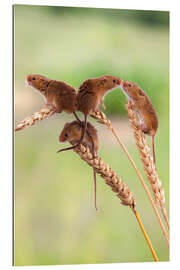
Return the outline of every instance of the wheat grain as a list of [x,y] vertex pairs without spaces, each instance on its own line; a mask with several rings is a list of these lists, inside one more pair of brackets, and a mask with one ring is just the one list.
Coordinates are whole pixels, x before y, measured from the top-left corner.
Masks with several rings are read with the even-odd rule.
[[122,205],[128,205],[132,208],[134,209],[136,204],[136,201],[134,196],[126,185],[120,178],[111,168],[111,167],[102,160],[102,158],[98,157],[93,157],[93,156],[88,147],[86,147],[81,144],[81,145],[73,150],[74,151],[79,154],[81,158],[89,164],[95,171],[98,174],[105,180],[106,184],[108,184],[117,195],[121,201]]
[[15,131],[18,131],[23,129],[29,126],[35,125],[37,122],[47,118],[48,117],[52,116],[54,113],[55,112],[51,109],[47,108],[44,108],[42,109],[38,112],[33,113],[31,116],[27,117],[16,125]]

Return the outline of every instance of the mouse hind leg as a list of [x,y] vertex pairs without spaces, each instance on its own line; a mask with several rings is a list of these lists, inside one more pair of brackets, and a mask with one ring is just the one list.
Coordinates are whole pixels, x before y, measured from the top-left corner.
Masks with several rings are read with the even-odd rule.
[[144,122],[143,118],[139,112],[137,111],[136,110],[137,117],[139,121],[141,131],[145,133],[145,135],[148,131],[147,127]]
[[150,133],[149,132],[149,130],[143,122],[142,124],[140,124],[141,131],[146,134]]

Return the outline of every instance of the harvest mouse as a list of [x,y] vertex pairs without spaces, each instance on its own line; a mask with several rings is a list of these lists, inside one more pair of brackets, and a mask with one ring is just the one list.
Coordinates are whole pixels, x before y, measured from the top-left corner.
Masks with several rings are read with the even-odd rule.
[[[79,122],[78,121],[74,121],[70,123],[66,123],[59,137],[59,141],[61,142],[65,142],[67,141],[73,145],[76,145],[79,140],[80,140],[83,129],[83,128]],[[97,131],[94,127],[93,125],[88,122],[87,125],[87,129],[85,134],[81,143],[86,146],[88,146],[93,156],[97,156],[98,150],[98,138]],[[94,170],[94,182],[95,202],[95,207],[97,211],[96,198],[96,174]],[[93,139],[93,144],[92,142]],[[87,132],[88,130],[88,134]]]
[[55,111],[55,112],[60,113],[63,111],[69,114],[70,114],[76,111],[75,103],[76,97],[76,92],[74,88],[66,83],[65,82],[49,79],[42,75],[36,74],[31,74],[26,77],[26,80],[27,84],[36,90],[44,97],[46,102],[45,106],[49,107]]
[[156,134],[158,126],[158,118],[155,110],[150,100],[146,94],[136,83],[127,81],[122,81],[121,86],[122,89],[129,101],[133,102],[140,124],[141,130],[146,134],[150,136],[152,136],[152,148],[154,164],[155,164],[155,156],[154,141],[154,137]]

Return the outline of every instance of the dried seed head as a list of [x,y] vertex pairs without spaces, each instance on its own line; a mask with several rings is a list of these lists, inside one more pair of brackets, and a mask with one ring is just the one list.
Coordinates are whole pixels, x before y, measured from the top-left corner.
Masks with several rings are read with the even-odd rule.
[[75,152],[80,155],[80,157],[90,165],[95,171],[98,174],[104,179],[106,184],[110,186],[115,193],[117,193],[117,197],[120,198],[122,204],[130,206],[133,209],[135,209],[136,201],[134,196],[126,185],[120,178],[112,169],[109,165],[104,162],[101,157],[97,157],[93,158],[93,156],[90,151],[89,148],[82,145],[80,145],[80,146],[74,149]]
[[15,129],[15,131],[18,131],[25,128],[29,126],[35,125],[36,123],[37,122],[46,118],[53,115],[54,113],[55,112],[51,109],[47,108],[43,108],[41,111],[33,113],[31,116],[27,117],[19,123],[17,125]]
[[127,109],[130,122],[132,130],[133,130],[136,143],[142,162],[144,166],[144,169],[146,173],[147,177],[148,180],[151,185],[151,187],[154,197],[156,203],[160,208],[164,208],[165,198],[164,191],[162,187],[162,183],[159,178],[156,170],[155,167],[152,156],[151,156],[149,147],[146,140],[145,135],[141,130],[140,128],[140,124],[138,120],[132,104],[128,104],[127,106],[126,104],[126,109]]

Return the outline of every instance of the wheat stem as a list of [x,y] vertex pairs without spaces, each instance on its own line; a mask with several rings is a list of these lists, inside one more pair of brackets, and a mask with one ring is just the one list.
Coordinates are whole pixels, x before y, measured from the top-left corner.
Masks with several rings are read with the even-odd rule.
[[36,123],[37,122],[46,118],[53,115],[55,112],[51,109],[47,108],[43,108],[38,112],[36,112],[31,115],[32,116],[27,117],[23,120],[18,123],[15,129],[15,131],[18,131],[23,129],[29,126],[35,125]]
[[168,219],[165,207],[161,208],[161,210],[165,220],[169,230],[170,228],[169,219]]
[[94,157],[87,146],[83,146],[82,144],[74,149],[73,150],[73,151],[80,155],[81,159],[82,159],[90,165],[96,173],[100,175],[105,181],[105,183],[111,187],[113,192],[115,192],[123,205],[129,206],[135,215],[143,234],[152,254],[155,261],[158,261],[158,259],[151,242],[144,228],[136,209],[136,201],[134,196],[127,186],[126,185],[120,178],[112,169],[109,165],[104,162],[101,157]]
[[157,263],[158,259],[153,247],[151,242],[147,234],[141,221],[140,217],[138,213],[134,208],[133,211],[135,215],[140,227],[145,238],[150,249],[154,259]]
[[153,208],[159,223],[164,236],[169,246],[169,238],[163,223],[156,206],[154,201],[146,185],[144,180],[136,166],[136,165],[134,161],[130,155],[122,141],[115,130],[112,126],[110,120],[108,119],[107,118],[104,113],[100,111],[96,111],[91,114],[92,117],[96,119],[99,123],[106,125],[108,129],[110,129],[113,134],[123,149],[125,153],[130,161],[136,172],[138,177],[140,180],[141,184],[142,184],[149,199]]
[[160,180],[154,164],[153,159],[150,153],[150,150],[147,143],[145,136],[145,134],[141,131],[139,122],[137,118],[136,114],[133,108],[133,104],[129,102],[127,106],[126,104],[126,110],[127,108],[129,118],[136,142],[136,143],[144,168],[148,180],[151,185],[151,189],[154,196],[154,200],[157,205],[159,206],[169,229],[169,222],[166,211],[165,206],[165,198],[164,189],[162,188],[162,184],[161,180]]

